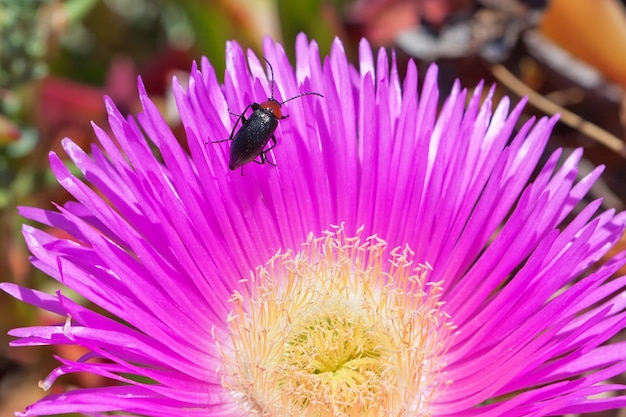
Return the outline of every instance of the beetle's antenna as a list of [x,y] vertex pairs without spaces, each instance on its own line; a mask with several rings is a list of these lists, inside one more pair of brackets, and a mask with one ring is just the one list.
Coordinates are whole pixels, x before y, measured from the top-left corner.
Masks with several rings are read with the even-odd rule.
[[308,95],[315,95],[319,96],[323,98],[324,97],[322,94],[314,92],[305,92],[290,98],[280,103],[281,105],[287,102],[303,96]]
[[[274,96],[274,86],[275,82],[273,68],[269,61],[264,57],[263,58],[269,67],[271,75],[271,96],[270,96],[273,100]],[[321,94],[314,92],[307,92],[295,96],[288,99],[282,102],[280,102],[280,105],[297,98],[307,95],[315,95],[319,96],[323,98],[324,96]]]
[[274,96],[274,75],[273,68],[269,61],[264,57],[263,57],[270,69],[271,75],[271,96],[269,97],[273,98]]

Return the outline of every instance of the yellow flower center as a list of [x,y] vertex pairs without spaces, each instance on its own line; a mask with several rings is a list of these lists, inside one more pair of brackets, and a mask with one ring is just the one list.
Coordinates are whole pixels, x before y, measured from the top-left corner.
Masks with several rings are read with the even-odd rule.
[[430,416],[430,402],[446,383],[442,360],[453,327],[442,309],[440,283],[427,282],[426,276],[431,269],[425,265],[414,265],[410,248],[388,251],[386,243],[376,237],[365,239],[344,237],[342,227],[322,238],[309,237],[302,252],[278,254],[241,284],[244,292],[236,292],[231,299],[235,307],[228,321],[231,341],[219,343],[223,366],[221,370],[223,384],[250,414],[261,416],[325,417],[362,416]]

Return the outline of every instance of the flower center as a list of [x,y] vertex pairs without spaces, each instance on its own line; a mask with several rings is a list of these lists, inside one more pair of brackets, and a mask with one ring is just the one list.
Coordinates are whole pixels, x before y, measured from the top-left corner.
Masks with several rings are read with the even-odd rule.
[[341,227],[317,240],[310,236],[303,252],[278,254],[242,284],[244,291],[233,294],[234,310],[228,320],[231,341],[221,344],[223,384],[250,414],[261,416],[430,416],[430,402],[445,382],[442,357],[449,343],[452,327],[442,309],[440,285],[425,280],[430,268],[424,265],[414,266],[410,249],[387,251],[387,244],[374,236],[364,240],[344,237]]

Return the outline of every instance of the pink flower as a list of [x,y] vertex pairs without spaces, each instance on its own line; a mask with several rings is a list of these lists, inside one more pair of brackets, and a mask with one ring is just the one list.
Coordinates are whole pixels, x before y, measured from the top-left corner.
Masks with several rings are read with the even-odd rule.
[[490,93],[482,105],[480,86],[466,102],[467,92],[456,85],[439,112],[436,67],[429,70],[418,98],[416,65],[409,63],[405,80],[399,79],[393,54],[391,69],[384,49],[375,59],[367,42],[361,42],[359,70],[349,65],[339,41],[321,64],[316,45],[299,36],[295,74],[281,46],[266,40],[264,54],[275,70],[275,98],[280,101],[311,90],[325,97],[307,96],[285,103],[276,136],[279,144],[267,157],[278,166],[246,164],[243,173],[228,170],[228,143],[211,143],[229,137],[238,114],[250,103],[267,101],[271,81],[262,60],[229,42],[224,85],[220,85],[208,60],[193,68],[187,90],[174,81],[174,92],[189,144],[189,154],[183,150],[139,83],[143,113],[126,120],[106,99],[112,137],[94,125],[100,145],[87,154],[68,139],[62,145],[85,179],[80,181],[53,152],[49,157],[55,177],[77,200],[53,211],[21,207],[24,217],[67,231],[74,240],[60,239],[25,224],[24,234],[34,265],[93,303],[85,307],[61,293],[49,294],[4,282],[0,288],[17,298],[67,318],[60,325],[12,329],[13,346],[75,344],[91,351],[79,361],[65,360],[41,385],[47,389],[61,375],[85,371],[110,378],[119,384],[50,395],[17,415],[34,416],[76,412],[94,416],[113,411],[142,416],[240,416],[245,414],[289,416],[538,416],[588,412],[626,406],[626,397],[597,395],[625,387],[602,383],[626,370],[626,347],[607,341],[625,326],[623,278],[609,279],[625,262],[622,254],[602,265],[595,265],[624,231],[625,216],[608,211],[595,215],[601,203],[596,200],[574,215],[572,211],[601,172],[597,170],[576,184],[578,150],[558,169],[559,150],[542,166],[537,166],[555,119],[532,120],[513,134],[523,104],[510,111],[506,97],[492,112]]

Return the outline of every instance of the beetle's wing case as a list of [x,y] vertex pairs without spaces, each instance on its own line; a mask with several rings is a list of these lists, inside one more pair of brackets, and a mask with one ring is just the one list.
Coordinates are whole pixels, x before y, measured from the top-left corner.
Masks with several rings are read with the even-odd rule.
[[253,161],[261,154],[278,126],[278,120],[270,111],[260,108],[257,104],[253,113],[245,122],[235,135],[231,143],[230,151],[229,169],[233,170],[240,166]]

